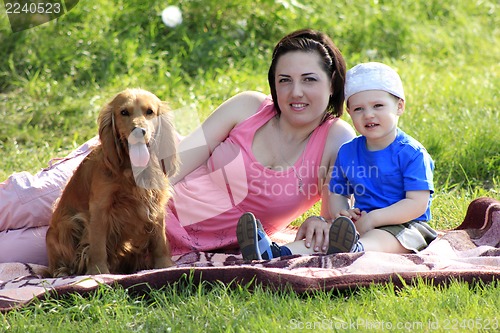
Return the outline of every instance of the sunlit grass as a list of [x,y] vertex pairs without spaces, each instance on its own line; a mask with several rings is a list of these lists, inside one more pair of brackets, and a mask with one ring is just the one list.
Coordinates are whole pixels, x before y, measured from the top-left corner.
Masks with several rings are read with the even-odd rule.
[[499,326],[497,314],[500,303],[500,289],[497,282],[487,285],[480,283],[471,284],[455,281],[446,286],[434,285],[430,282],[417,279],[414,285],[407,285],[401,290],[391,283],[384,286],[375,286],[342,292],[317,292],[301,295],[286,289],[279,291],[270,291],[258,286],[251,290],[242,286],[203,283],[197,284],[187,277],[180,282],[157,290],[152,290],[146,295],[137,295],[119,287],[112,288],[104,286],[84,297],[74,294],[63,298],[38,301],[26,308],[10,312],[3,317],[3,326],[10,332],[35,332],[46,331],[50,328],[63,331],[80,332],[161,332],[254,331],[263,332],[294,331],[331,331],[354,332],[395,331],[399,332],[496,331]]
[[[382,61],[396,68],[402,77],[407,98],[407,108],[400,120],[401,128],[424,144],[436,162],[432,225],[439,229],[450,229],[460,224],[470,201],[481,196],[500,198],[500,164],[499,97],[500,77],[499,6],[497,1],[403,0],[394,2],[350,0],[258,1],[177,1],[184,15],[184,23],[174,29],[164,27],[158,14],[168,4],[160,1],[96,1],[83,0],[68,14],[58,20],[12,35],[5,12],[0,8],[0,140],[0,179],[6,179],[11,173],[24,170],[34,173],[45,167],[51,158],[64,156],[97,133],[96,117],[101,106],[120,90],[129,87],[140,87],[150,90],[169,102],[181,133],[186,134],[224,100],[241,91],[256,90],[268,93],[267,72],[273,45],[285,34],[298,28],[311,27],[328,32],[343,52],[349,68],[362,61]],[[291,291],[273,292],[259,287],[253,290],[243,286],[195,285],[189,280],[140,297],[122,289],[103,287],[91,295],[42,300],[0,318],[0,331],[25,332],[64,331],[150,332],[205,331],[285,331],[298,330],[383,331],[376,327],[348,326],[353,323],[416,323],[393,331],[449,331],[451,318],[477,326],[459,327],[458,331],[481,331],[477,323],[493,325],[500,306],[498,283],[470,285],[458,282],[446,287],[432,285],[432,281],[417,281],[416,285],[396,290],[393,285],[369,287],[344,293],[320,292],[309,295],[298,295]],[[316,205],[311,212],[294,222],[299,225],[305,216],[319,212]],[[428,323],[440,323],[437,330]]]

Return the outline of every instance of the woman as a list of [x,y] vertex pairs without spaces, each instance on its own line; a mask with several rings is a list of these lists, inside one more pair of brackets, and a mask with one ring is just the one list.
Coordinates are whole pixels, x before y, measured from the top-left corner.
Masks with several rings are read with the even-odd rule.
[[[247,92],[236,95],[222,104],[205,120],[201,126],[179,144],[181,166],[179,174],[170,181],[174,184],[174,198],[168,203],[166,225],[173,256],[194,251],[209,251],[238,248],[236,236],[236,224],[243,213],[250,211],[261,221],[266,232],[271,235],[285,227],[322,198],[321,215],[329,218],[327,202],[329,175],[340,146],[354,137],[354,131],[347,123],[339,119],[343,111],[344,94],[345,62],[339,50],[325,34],[311,30],[300,30],[285,36],[275,47],[268,76],[272,99],[261,93]],[[62,163],[37,175],[31,180],[39,183],[48,179],[52,185],[42,187],[45,195],[35,195],[29,203],[21,206],[18,201],[0,207],[0,262],[16,261],[46,263],[44,236],[50,216],[50,206],[60,194],[60,185],[66,181],[88,150],[86,144]],[[328,225],[318,218],[309,218],[302,224],[297,236],[324,247],[328,246]],[[0,186],[0,199],[2,203],[15,192],[20,197],[34,189],[29,183],[22,192],[16,189],[16,180],[13,176]],[[32,209],[42,201],[40,208]]]

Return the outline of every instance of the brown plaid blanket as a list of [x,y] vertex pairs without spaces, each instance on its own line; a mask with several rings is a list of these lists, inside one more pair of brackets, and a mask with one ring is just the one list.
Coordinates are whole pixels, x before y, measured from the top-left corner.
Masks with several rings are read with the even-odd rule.
[[[417,254],[391,254],[371,252],[305,256],[295,255],[264,261],[245,262],[239,254],[221,253],[191,253],[175,258],[177,266],[166,269],[144,271],[129,275],[111,275],[77,276],[62,278],[47,278],[43,276],[45,266],[23,263],[0,264],[0,311],[4,312],[29,304],[33,299],[73,293],[85,294],[98,288],[100,284],[119,285],[137,292],[142,292],[176,282],[188,276],[196,283],[200,281],[218,281],[228,284],[238,284],[251,285],[258,283],[270,288],[279,289],[285,286],[300,293],[317,290],[344,290],[358,287],[391,282],[398,286],[409,284],[416,278],[431,280],[436,284],[444,284],[457,279],[469,282],[479,281],[490,282],[500,277],[500,201],[490,198],[479,198],[470,203],[463,223],[454,230],[441,231],[439,237],[425,250]],[[283,232],[277,240],[281,242],[293,239],[295,230],[289,229]]]

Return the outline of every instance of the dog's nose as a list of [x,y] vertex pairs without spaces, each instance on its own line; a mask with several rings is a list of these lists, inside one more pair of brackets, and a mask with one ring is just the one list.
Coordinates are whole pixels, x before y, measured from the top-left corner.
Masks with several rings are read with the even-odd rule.
[[135,137],[142,137],[146,134],[146,130],[143,128],[139,127],[135,127],[132,132],[133,133]]

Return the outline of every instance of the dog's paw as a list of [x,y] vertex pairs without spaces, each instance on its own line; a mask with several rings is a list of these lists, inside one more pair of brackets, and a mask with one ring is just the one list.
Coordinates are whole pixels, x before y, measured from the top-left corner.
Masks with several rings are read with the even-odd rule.
[[167,268],[175,265],[175,264],[171,259],[171,258],[166,256],[164,257],[156,258],[154,268],[156,269]]
[[49,276],[53,277],[54,278],[62,278],[70,276],[71,274],[70,270],[68,268],[64,268],[62,267],[52,271],[48,271]]
[[90,265],[88,266],[86,274],[89,275],[108,274],[110,274],[110,271],[107,265]]

